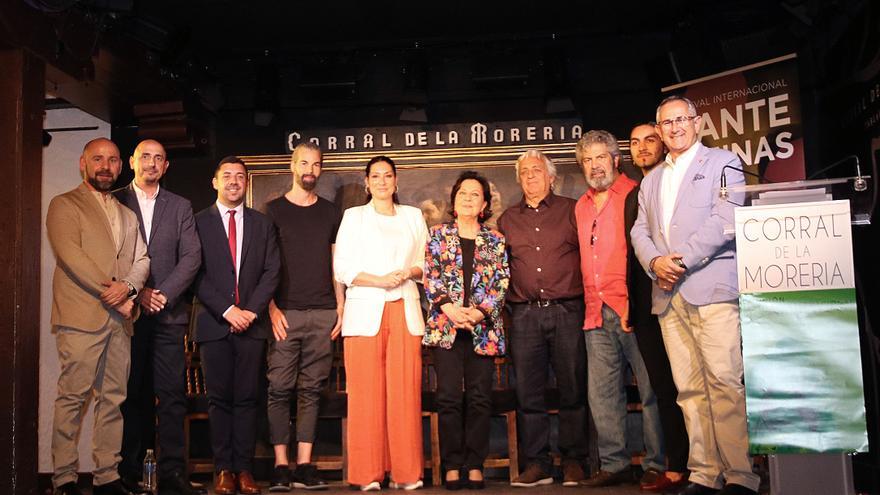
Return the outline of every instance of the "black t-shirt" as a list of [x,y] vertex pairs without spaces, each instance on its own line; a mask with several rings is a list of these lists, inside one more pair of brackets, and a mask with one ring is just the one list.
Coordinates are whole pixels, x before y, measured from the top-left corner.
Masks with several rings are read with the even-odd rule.
[[462,266],[464,287],[463,298],[464,306],[468,306],[471,293],[471,283],[474,271],[473,266],[474,255],[476,247],[475,239],[468,239],[460,236],[460,238],[462,257]]
[[286,197],[282,196],[267,204],[266,212],[277,228],[282,264],[280,282],[275,294],[275,303],[279,308],[288,310],[321,309],[336,309],[336,302],[333,280],[331,247],[335,241],[341,218],[339,210],[334,204],[320,197],[313,205],[304,207],[293,204]]

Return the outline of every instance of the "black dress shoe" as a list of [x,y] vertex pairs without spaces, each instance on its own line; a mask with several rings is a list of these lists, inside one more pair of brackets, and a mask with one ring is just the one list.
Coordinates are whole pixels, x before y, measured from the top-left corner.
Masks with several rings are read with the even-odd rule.
[[68,482],[57,487],[54,492],[54,495],[82,495],[82,493],[77,486],[76,482]]
[[175,472],[158,479],[158,495],[197,495],[197,493],[192,487],[188,479],[186,479],[182,473]]
[[464,485],[462,479],[448,480],[448,479],[444,481],[444,486],[446,490],[453,491],[457,491],[462,489]]
[[692,482],[682,490],[677,493],[677,495],[712,495],[717,494],[719,490],[696,483]]
[[718,493],[718,495],[757,495],[757,492],[746,487],[745,486],[733,483],[727,483]]
[[474,490],[482,490],[484,489],[486,485],[484,480],[476,480],[468,479],[467,486],[469,489]]
[[93,486],[93,495],[132,495],[131,491],[127,489],[119,479],[117,479],[109,483]]

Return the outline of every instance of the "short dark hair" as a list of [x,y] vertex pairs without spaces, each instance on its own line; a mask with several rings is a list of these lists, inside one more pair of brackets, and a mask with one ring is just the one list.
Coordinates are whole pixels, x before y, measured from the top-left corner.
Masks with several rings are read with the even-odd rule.
[[492,216],[491,205],[491,194],[490,185],[487,179],[475,171],[469,170],[461,173],[452,188],[450,198],[450,207],[449,214],[454,217],[454,213],[455,198],[462,184],[466,180],[475,180],[480,184],[483,190],[483,198],[487,205],[483,211],[483,215],[478,217],[478,222],[482,223]]
[[651,120],[649,121],[642,121],[635,124],[631,126],[630,130],[630,134],[631,136],[633,130],[638,127],[645,126],[656,127],[657,123],[656,121]]
[[[366,166],[365,173],[365,177],[369,177],[371,170],[373,165],[379,162],[385,162],[389,164],[395,177],[397,176],[397,172],[396,165],[392,159],[384,155],[379,155],[370,159]],[[399,198],[396,191],[392,196],[393,203],[399,204]],[[367,195],[367,202],[371,201],[372,195],[368,190]]]
[[234,155],[230,155],[225,157],[221,159],[214,172],[214,176],[216,177],[223,165],[231,163],[236,163],[241,165],[244,169],[246,176],[248,172],[248,169],[244,161],[240,158]]

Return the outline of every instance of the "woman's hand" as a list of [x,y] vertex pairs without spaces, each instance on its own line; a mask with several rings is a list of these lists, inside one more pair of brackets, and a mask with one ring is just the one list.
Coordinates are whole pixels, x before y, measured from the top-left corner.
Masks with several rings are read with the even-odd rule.
[[449,302],[441,305],[441,310],[449,319],[452,324],[455,328],[464,328],[473,329],[469,322],[470,319],[468,315],[467,309]]
[[465,308],[468,318],[468,323],[472,326],[477,324],[481,322],[485,319],[485,314],[474,306],[470,306]]
[[409,275],[408,270],[395,270],[379,278],[381,287],[388,289],[397,287],[407,280]]

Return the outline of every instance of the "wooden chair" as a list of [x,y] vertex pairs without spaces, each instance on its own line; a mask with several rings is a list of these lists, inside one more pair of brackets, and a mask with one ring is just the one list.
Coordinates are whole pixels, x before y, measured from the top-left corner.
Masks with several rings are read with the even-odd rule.
[[436,406],[436,400],[437,378],[431,354],[427,348],[422,348],[422,418],[428,418],[429,422],[430,456],[425,458],[424,468],[431,469],[433,487],[440,487],[442,483],[441,463],[439,441],[439,419]]
[[[507,438],[507,455],[490,453],[484,463],[483,468],[508,468],[509,476],[511,481],[519,476],[518,451],[516,416],[516,398],[515,391],[510,387],[508,363],[507,358],[501,357],[495,359],[495,368],[492,395],[492,416],[504,416],[506,422]],[[430,424],[430,445],[431,455],[425,459],[425,468],[431,469],[433,486],[438,487],[442,484],[442,477],[441,462],[439,450],[439,421],[435,402],[437,378],[430,352],[423,350],[423,372],[422,411],[423,417],[429,418]]]
[[185,337],[184,341],[186,365],[185,372],[187,407],[187,412],[184,418],[184,461],[187,477],[193,473],[214,473],[213,457],[192,457],[191,452],[192,430],[193,422],[208,422],[208,403],[203,372],[201,367],[198,346],[192,339],[195,322],[196,301],[193,306],[188,333]]
[[505,357],[497,357],[495,361],[495,373],[492,394],[492,416],[505,416],[507,435],[507,457],[503,457],[499,454],[490,453],[484,463],[484,468],[508,468],[509,478],[511,482],[519,476],[516,406],[517,404],[515,391],[510,384],[509,360]]
[[337,455],[325,455],[313,456],[313,462],[318,470],[341,470],[343,480],[347,480],[347,395],[345,391],[345,376],[343,352],[343,339],[340,338],[333,342],[333,360],[330,379],[327,387],[321,394],[319,410],[319,419],[338,419],[341,423],[341,453]]

